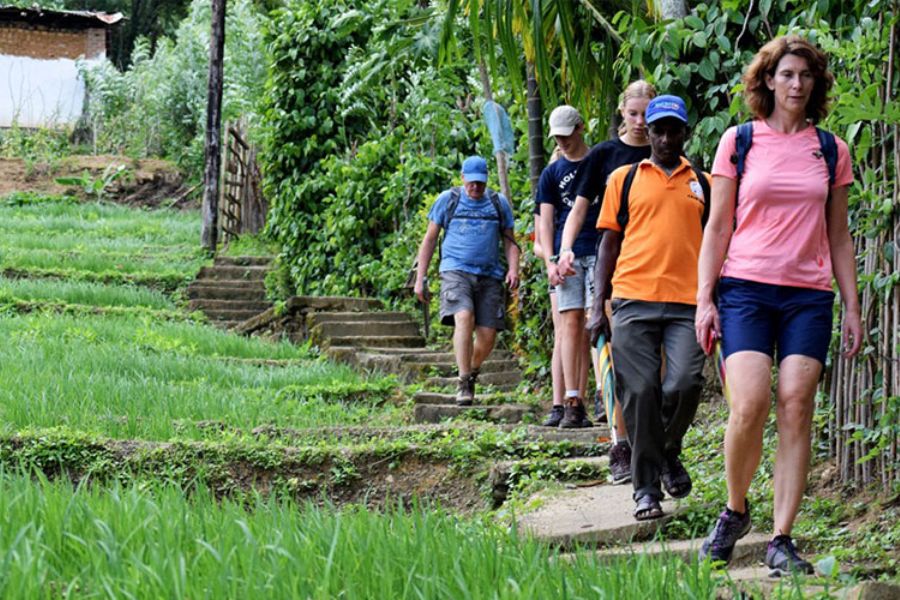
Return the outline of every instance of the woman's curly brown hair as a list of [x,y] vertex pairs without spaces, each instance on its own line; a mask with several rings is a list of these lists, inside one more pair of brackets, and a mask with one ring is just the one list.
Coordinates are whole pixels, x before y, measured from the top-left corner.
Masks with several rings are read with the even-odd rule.
[[766,86],[766,75],[773,76],[780,61],[786,54],[793,54],[806,60],[815,80],[814,87],[806,107],[806,116],[815,123],[825,118],[828,111],[828,93],[834,84],[834,77],[828,69],[828,57],[824,52],[804,38],[794,35],[788,35],[771,40],[760,49],[747,69],[743,76],[745,102],[757,118],[763,119],[771,115],[775,107],[774,93]]

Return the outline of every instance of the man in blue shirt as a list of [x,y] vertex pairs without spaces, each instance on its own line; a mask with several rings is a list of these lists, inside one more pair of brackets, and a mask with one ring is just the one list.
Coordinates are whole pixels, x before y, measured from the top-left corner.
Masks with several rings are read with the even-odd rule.
[[[445,231],[441,249],[440,271],[441,283],[440,315],[442,324],[454,327],[453,344],[459,375],[457,405],[472,405],[474,398],[475,383],[481,365],[493,349],[497,331],[505,328],[505,305],[504,280],[510,290],[518,287],[518,269],[519,251],[513,236],[514,221],[509,201],[502,195],[486,187],[488,172],[486,160],[473,156],[464,160],[461,173],[463,186],[441,192],[430,211],[428,227],[418,252],[415,292],[421,302],[426,302],[425,278],[441,229]],[[505,271],[500,261],[499,250],[501,238],[508,267]]]

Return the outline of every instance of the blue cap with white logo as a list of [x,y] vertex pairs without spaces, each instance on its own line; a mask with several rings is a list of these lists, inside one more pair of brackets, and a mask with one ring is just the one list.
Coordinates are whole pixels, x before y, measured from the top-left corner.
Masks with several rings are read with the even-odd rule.
[[470,156],[463,161],[461,172],[466,182],[486,182],[488,178],[488,171],[487,164],[484,158],[477,156]]
[[688,116],[686,107],[684,101],[680,97],[672,95],[660,95],[650,100],[645,112],[645,120],[649,124],[663,118],[672,117],[676,118],[686,124],[688,123]]

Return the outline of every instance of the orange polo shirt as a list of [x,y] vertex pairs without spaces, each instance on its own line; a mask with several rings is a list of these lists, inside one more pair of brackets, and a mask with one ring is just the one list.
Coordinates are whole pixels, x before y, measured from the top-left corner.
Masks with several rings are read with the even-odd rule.
[[[645,301],[696,304],[698,258],[702,237],[702,217],[705,199],[699,182],[688,161],[682,157],[682,162],[669,176],[649,159],[643,160],[635,174],[629,196],[629,220],[626,226],[620,252],[612,282],[613,290],[612,297]],[[631,165],[621,167],[610,174],[596,228],[621,231],[617,218],[624,179]]]

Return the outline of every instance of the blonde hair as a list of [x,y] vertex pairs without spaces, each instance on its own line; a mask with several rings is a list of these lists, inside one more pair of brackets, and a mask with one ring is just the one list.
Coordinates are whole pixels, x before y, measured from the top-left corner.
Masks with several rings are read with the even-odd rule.
[[[617,109],[620,113],[624,112],[626,104],[630,99],[637,98],[645,98],[649,100],[654,98],[657,94],[655,87],[645,80],[636,80],[627,85],[620,97],[620,101]],[[618,132],[619,136],[625,135],[626,130],[626,126],[624,121],[618,126]]]

